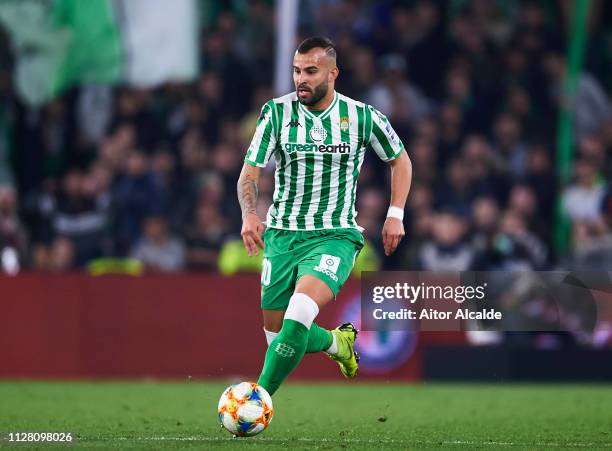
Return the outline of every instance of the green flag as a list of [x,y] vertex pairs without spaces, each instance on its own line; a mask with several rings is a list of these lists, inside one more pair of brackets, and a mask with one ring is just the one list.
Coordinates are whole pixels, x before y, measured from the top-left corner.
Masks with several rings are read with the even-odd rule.
[[85,83],[122,83],[142,87],[151,87],[169,80],[184,81],[192,79],[197,75],[198,65],[197,61],[198,17],[195,0],[0,0],[0,24],[8,33],[16,59],[15,80],[18,94],[28,105],[39,106],[74,84]]

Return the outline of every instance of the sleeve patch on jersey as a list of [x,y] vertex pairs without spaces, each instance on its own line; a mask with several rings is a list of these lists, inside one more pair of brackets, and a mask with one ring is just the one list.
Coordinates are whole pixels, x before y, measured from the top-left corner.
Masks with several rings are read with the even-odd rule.
[[399,138],[390,124],[391,123],[387,123],[385,127],[386,132],[387,130],[388,135],[391,140],[395,145],[400,146],[400,140]]

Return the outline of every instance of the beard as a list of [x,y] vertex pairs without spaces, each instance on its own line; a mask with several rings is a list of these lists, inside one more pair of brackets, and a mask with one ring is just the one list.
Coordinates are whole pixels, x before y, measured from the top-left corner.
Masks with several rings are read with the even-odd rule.
[[316,86],[310,94],[305,98],[301,98],[298,94],[298,101],[302,104],[306,106],[311,106],[315,105],[322,99],[327,95],[328,89],[327,81],[323,81],[320,85]]

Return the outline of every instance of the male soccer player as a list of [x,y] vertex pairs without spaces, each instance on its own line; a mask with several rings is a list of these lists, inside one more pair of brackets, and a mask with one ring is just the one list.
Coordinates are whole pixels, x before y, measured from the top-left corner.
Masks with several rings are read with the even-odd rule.
[[[403,212],[411,182],[412,166],[403,145],[385,116],[372,107],[344,96],[333,89],[340,70],[336,64],[336,50],[332,41],[322,37],[311,37],[302,42],[294,55],[293,76],[296,92],[268,101],[262,108],[254,137],[248,149],[237,187],[243,220],[241,235],[249,255],[258,254],[258,248],[264,249],[261,279],[261,304],[266,337],[269,344],[263,369],[258,382],[272,395],[307,353],[324,351],[339,364],[342,374],[347,378],[355,377],[358,369],[358,357],[353,349],[357,331],[349,322],[329,332],[313,322],[320,309],[333,300],[348,277],[363,245],[363,238],[356,223],[354,205],[357,180],[366,149],[370,147],[391,167],[391,202],[382,232],[385,254],[390,256],[404,235]],[[256,212],[259,173],[273,154],[276,161],[274,200],[267,214],[266,229]]]

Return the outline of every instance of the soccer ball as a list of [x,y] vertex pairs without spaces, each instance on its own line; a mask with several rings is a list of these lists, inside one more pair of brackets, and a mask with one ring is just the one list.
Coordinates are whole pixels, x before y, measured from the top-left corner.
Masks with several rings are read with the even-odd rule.
[[265,389],[256,383],[246,382],[242,382],[230,386],[222,394],[218,404],[218,413],[221,424],[228,431],[236,436],[253,436],[258,434],[264,430],[271,422],[273,415],[273,406],[271,397]]

